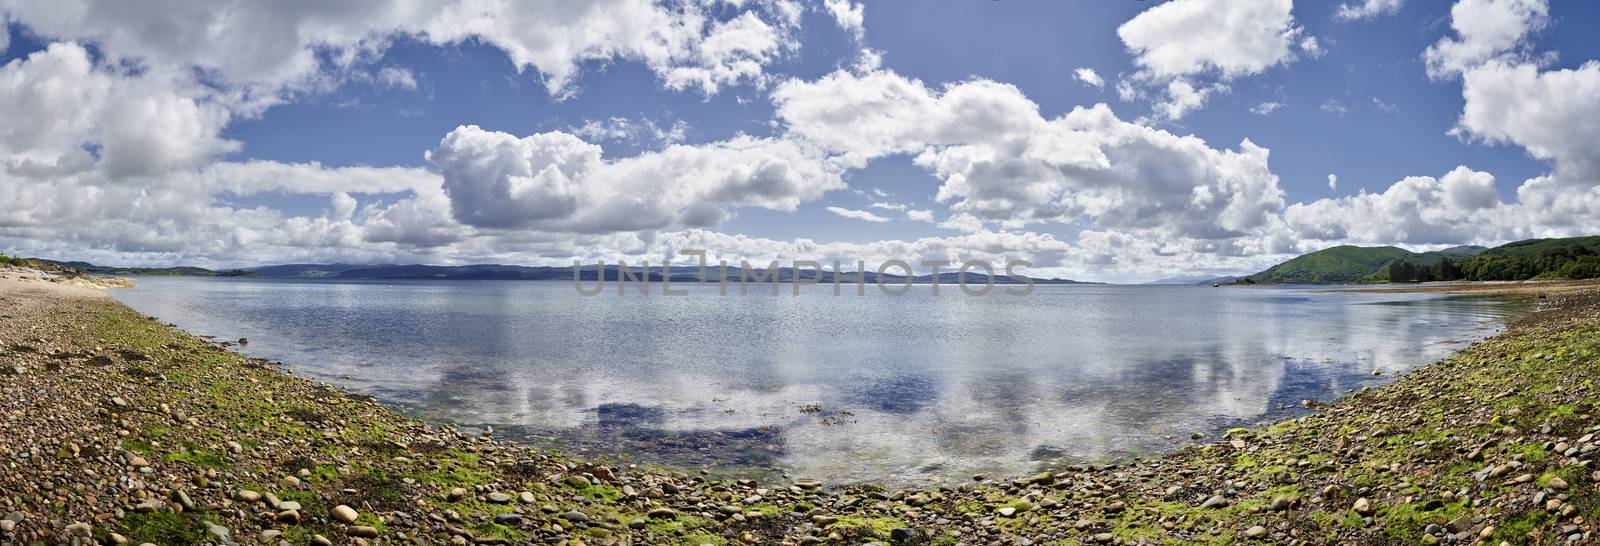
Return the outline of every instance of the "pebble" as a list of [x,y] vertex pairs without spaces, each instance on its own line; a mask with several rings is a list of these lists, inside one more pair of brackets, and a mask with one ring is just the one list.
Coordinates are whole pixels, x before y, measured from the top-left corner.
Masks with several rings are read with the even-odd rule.
[[1266,528],[1258,525],[1248,528],[1244,533],[1244,537],[1253,539],[1265,536],[1269,532]]
[[358,512],[349,506],[341,504],[333,508],[330,513],[335,520],[345,524],[353,524],[359,517]]
[[1364,516],[1371,516],[1374,512],[1370,499],[1363,497],[1356,500],[1352,507],[1353,510],[1358,514]]

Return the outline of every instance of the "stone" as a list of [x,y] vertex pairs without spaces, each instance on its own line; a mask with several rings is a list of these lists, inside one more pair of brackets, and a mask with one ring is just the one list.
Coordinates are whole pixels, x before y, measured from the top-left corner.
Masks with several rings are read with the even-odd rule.
[[380,535],[376,528],[369,526],[351,526],[348,531],[351,536],[363,538],[376,538]]
[[675,519],[677,515],[675,511],[669,508],[663,507],[659,507],[649,510],[646,515],[649,519]]
[[1353,510],[1358,514],[1364,516],[1371,516],[1374,512],[1370,499],[1363,497],[1356,500],[1352,507]]
[[357,511],[346,505],[341,504],[333,508],[330,512],[331,516],[337,521],[347,524],[352,524],[360,517]]
[[262,498],[262,494],[251,490],[242,489],[234,493],[234,499],[239,502],[252,503],[260,501]]
[[574,510],[573,510],[562,513],[559,517],[565,520],[576,523],[584,523],[589,521],[590,517],[582,511]]
[[537,499],[532,493],[527,491],[519,492],[518,499],[522,504],[530,504],[535,503]]
[[1257,525],[1249,528],[1243,533],[1246,538],[1254,539],[1264,537],[1268,531],[1265,527]]
[[220,542],[227,544],[231,544],[231,531],[225,527],[207,520],[204,524],[208,534],[214,537]]
[[508,504],[512,499],[511,495],[499,492],[492,492],[487,495],[487,499],[491,502],[499,504]]
[[1559,477],[1552,477],[1547,484],[1551,489],[1560,490],[1566,490],[1570,485],[1563,479]]
[[519,525],[523,519],[522,515],[514,513],[507,513],[503,514],[499,514],[494,517],[494,521],[496,524],[512,526]]
[[257,537],[258,542],[265,544],[269,544],[275,541],[283,534],[282,531],[274,529],[268,529],[260,532]]
[[1228,501],[1220,495],[1213,495],[1203,502],[1199,507],[1203,509],[1213,509],[1228,507]]
[[999,515],[1003,517],[1010,517],[1016,513],[1016,508],[1008,506],[1007,507],[1003,507],[998,510]]
[[92,528],[89,523],[78,522],[67,526],[65,530],[69,535],[85,537],[88,537],[92,535]]
[[468,492],[463,488],[458,487],[450,490],[446,497],[449,502],[456,502],[464,499]]

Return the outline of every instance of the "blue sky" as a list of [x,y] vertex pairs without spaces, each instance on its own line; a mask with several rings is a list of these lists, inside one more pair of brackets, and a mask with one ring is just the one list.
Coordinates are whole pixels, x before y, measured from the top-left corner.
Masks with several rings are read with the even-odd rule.
[[[1104,280],[1135,280],[1173,274],[1247,272],[1296,253],[1341,243],[1431,247],[1594,232],[1596,221],[1594,154],[1559,143],[1594,135],[1580,119],[1599,108],[1594,86],[1600,43],[1581,23],[1600,19],[1600,4],[1575,0],[1357,1],[983,2],[835,1],[532,3],[495,16],[505,24],[448,20],[449,1],[436,12],[375,1],[315,14],[266,3],[232,15],[234,31],[207,35],[222,13],[173,14],[147,7],[6,0],[1,97],[17,107],[19,122],[0,142],[9,162],[42,161],[60,168],[7,171],[0,192],[26,210],[0,218],[0,250],[111,262],[237,265],[292,261],[555,263],[623,255],[663,255],[692,244],[723,244],[728,257],[966,257],[1036,257],[1051,273]],[[1544,113],[1522,115],[1502,94],[1471,97],[1468,87],[1564,97]],[[900,114],[868,99],[919,82],[897,105],[928,99],[928,110]],[[68,81],[82,96],[42,98],[29,85]],[[589,42],[549,45],[572,28],[603,29]],[[1207,94],[1170,114],[1178,84]],[[1102,102],[1111,112],[1099,121],[1063,121]],[[918,126],[945,114],[968,121],[947,129]],[[641,36],[617,35],[622,22],[652,29]],[[760,22],[719,37],[721,24]],[[1239,9],[1238,29],[1214,22]],[[1091,69],[1103,82],[1092,86],[1074,75]],[[885,130],[883,147],[863,144]]]

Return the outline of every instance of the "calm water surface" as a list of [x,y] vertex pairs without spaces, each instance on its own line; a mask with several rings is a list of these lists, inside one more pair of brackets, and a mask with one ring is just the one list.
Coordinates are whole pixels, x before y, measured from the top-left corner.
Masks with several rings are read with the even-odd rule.
[[578,452],[636,461],[717,467],[729,470],[770,469],[827,480],[939,481],[977,472],[1020,474],[1049,464],[1157,451],[1188,441],[1189,436],[1291,414],[1303,399],[1329,399],[1438,358],[1497,331],[1519,307],[1503,300],[1418,294],[1327,294],[1310,289],[1125,286],[1040,286],[1029,296],[963,296],[948,286],[939,297],[920,286],[901,299],[880,294],[833,296],[826,287],[807,287],[799,297],[762,290],[722,296],[714,286],[692,287],[690,296],[578,296],[570,283],[527,281],[320,282],[241,279],[138,278],[136,288],[111,291],[117,300],[197,334],[250,340],[243,353],[284,362],[298,373],[347,387],[431,419],[477,426]]

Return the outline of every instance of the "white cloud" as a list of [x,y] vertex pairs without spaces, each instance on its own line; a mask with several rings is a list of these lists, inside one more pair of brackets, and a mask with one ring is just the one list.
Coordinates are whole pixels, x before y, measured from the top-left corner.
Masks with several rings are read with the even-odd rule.
[[789,133],[837,155],[845,164],[858,165],[884,155],[907,154],[942,180],[936,199],[950,204],[952,211],[1017,227],[1032,223],[1090,220],[1107,229],[1160,229],[1173,236],[1208,238],[1232,237],[1265,225],[1269,216],[1282,207],[1282,191],[1267,165],[1268,151],[1245,140],[1238,151],[1215,150],[1196,137],[1183,137],[1120,120],[1105,105],[1075,109],[1064,116],[1046,119],[1017,88],[987,80],[965,81],[938,91],[888,71],[857,75],[839,72],[812,82],[789,81],[774,89],[774,103]]
[[905,214],[908,220],[931,223],[935,221],[932,210],[907,210]]
[[1284,106],[1282,103],[1273,101],[1264,101],[1250,108],[1251,113],[1264,116],[1269,115],[1273,112]]
[[688,123],[682,120],[674,120],[671,124],[664,126],[652,119],[647,118],[633,119],[621,117],[612,117],[605,120],[586,120],[582,125],[567,129],[570,133],[590,141],[618,141],[634,143],[674,144],[683,141],[687,135]]
[[504,52],[517,68],[538,70],[550,94],[567,95],[584,61],[638,61],[650,67],[669,87],[714,93],[723,85],[760,78],[763,68],[798,45],[791,36],[799,23],[800,6],[789,0],[773,0],[735,9],[725,18],[713,17],[711,7],[696,2],[667,7],[648,0],[603,0],[592,2],[499,3],[450,0],[399,2],[380,0],[301,4],[261,3],[230,4],[218,3],[184,4],[163,8],[100,0],[14,0],[8,8],[13,21],[48,39],[92,42],[112,61],[134,61],[161,70],[199,68],[227,88],[239,88],[270,102],[281,89],[313,89],[326,84],[331,73],[373,61],[396,39],[412,38],[443,45],[479,40]]
[[1220,83],[1207,88],[1197,88],[1185,80],[1174,80],[1167,84],[1165,99],[1154,103],[1155,113],[1158,119],[1179,120],[1188,113],[1202,108],[1208,99],[1214,94],[1220,92],[1226,93],[1228,88]]
[[1320,46],[1320,44],[1314,36],[1305,36],[1299,43],[1300,49],[1308,56],[1312,58],[1319,58],[1327,52]]
[[972,233],[983,232],[985,228],[982,220],[971,214],[963,212],[952,215],[942,222],[938,223],[938,227],[959,231]]
[[875,202],[870,205],[871,208],[896,211],[904,211],[908,208],[906,205],[897,203],[881,202]]
[[1103,79],[1098,74],[1094,69],[1086,67],[1081,67],[1074,70],[1074,78],[1079,81],[1087,85],[1097,88],[1103,88],[1105,83]]
[[1397,13],[1403,5],[1403,0],[1363,0],[1359,3],[1345,3],[1341,4],[1335,14],[1336,19],[1344,21],[1351,21],[1375,18],[1379,16]]
[[1336,99],[1329,98],[1319,105],[1319,110],[1340,116],[1344,116],[1349,112],[1349,108],[1345,106],[1342,102]]
[[1151,7],[1119,27],[1117,33],[1129,51],[1134,54],[1134,64],[1158,78],[1166,79],[1218,73],[1225,79],[1260,73],[1274,66],[1291,62],[1294,58],[1291,48],[1300,32],[1291,14],[1292,0],[1176,0]]
[[825,210],[841,217],[879,223],[888,222],[889,218],[883,217],[868,211],[849,209],[836,206],[828,206]]
[[1548,23],[1548,8],[1546,0],[1461,0],[1452,7],[1450,24],[1458,37],[1444,37],[1426,50],[1423,56],[1429,77],[1435,79],[1453,79],[1466,70],[1496,59],[1525,57],[1526,40],[1530,34],[1543,28]]
[[745,137],[696,146],[672,145],[660,151],[614,160],[605,160],[599,147],[568,133],[555,131],[520,137],[464,125],[451,132],[426,156],[444,176],[443,187],[457,222],[483,228],[526,228],[593,233],[717,225],[726,218],[728,208],[746,206],[792,211],[799,203],[820,197],[824,192],[845,187],[837,170],[826,165],[814,152],[791,141]]
[[1117,33],[1139,69],[1131,78],[1136,84],[1124,80],[1117,85],[1119,93],[1126,102],[1142,95],[1138,86],[1153,86],[1159,90],[1154,106],[1156,118],[1175,121],[1187,113],[1202,107],[1211,93],[1228,91],[1226,83],[1236,78],[1259,74],[1273,67],[1294,62],[1296,46],[1313,58],[1323,53],[1315,38],[1306,35],[1293,18],[1291,0],[1174,0],[1147,9],[1119,27]]
[[1600,62],[1590,61],[1578,68],[1546,71],[1529,64],[1511,65],[1495,62],[1468,71],[1463,78],[1464,108],[1456,130],[1458,134],[1487,144],[1513,144],[1523,147],[1534,157],[1555,162],[1557,170],[1566,178],[1586,180],[1587,184],[1600,184],[1600,149],[1594,145],[1600,138],[1600,92]]
[[1331,173],[1327,175],[1327,184],[1330,190],[1337,191],[1337,186],[1338,178],[1336,174]]
[[[190,81],[155,72],[131,73],[115,67],[97,66],[83,47],[69,43],[58,43],[0,67],[0,119],[8,120],[0,129],[0,151],[15,168],[79,169],[93,163],[114,177],[151,176],[195,166],[213,157],[239,149],[239,143],[218,136],[232,116],[214,103]],[[98,162],[88,156],[85,146],[98,148]]]
[[394,88],[413,89],[417,89],[417,82],[414,73],[409,69],[390,66],[381,69],[377,75],[377,81],[386,86]]
[[864,35],[864,4],[854,2],[850,0],[825,0],[824,5],[829,14],[834,18],[839,27],[849,32],[858,40]]

